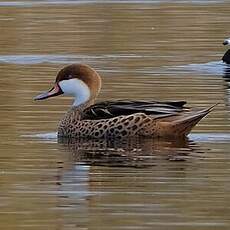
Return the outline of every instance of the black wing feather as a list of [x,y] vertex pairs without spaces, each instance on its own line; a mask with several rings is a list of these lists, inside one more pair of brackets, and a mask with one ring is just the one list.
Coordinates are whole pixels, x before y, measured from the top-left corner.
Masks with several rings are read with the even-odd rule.
[[162,102],[154,101],[137,101],[123,100],[119,100],[117,101],[106,101],[98,103],[95,104],[91,106],[84,110],[82,119],[89,119],[93,120],[102,119],[106,119],[122,115],[129,115],[135,113],[139,113],[139,112],[147,114],[158,115],[162,114],[163,115],[170,115],[176,114],[182,111],[183,111],[184,107],[183,106],[187,103],[184,101],[166,101]]

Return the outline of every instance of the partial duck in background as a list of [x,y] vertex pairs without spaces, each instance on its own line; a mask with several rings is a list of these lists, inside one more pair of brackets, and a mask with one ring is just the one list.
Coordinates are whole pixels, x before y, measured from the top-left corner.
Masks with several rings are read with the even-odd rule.
[[[222,58],[223,62],[227,64],[230,64],[230,48],[229,51],[228,49]],[[230,45],[230,38],[226,39],[225,39],[223,43],[223,45]]]

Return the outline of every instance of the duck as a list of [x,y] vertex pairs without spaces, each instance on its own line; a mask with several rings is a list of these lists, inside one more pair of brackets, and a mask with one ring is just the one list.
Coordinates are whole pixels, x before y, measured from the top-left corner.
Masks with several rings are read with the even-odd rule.
[[96,102],[95,101],[100,91],[102,83],[101,77],[94,69],[87,65],[83,64],[71,64],[61,69],[57,74],[53,87],[48,91],[42,93],[34,97],[34,100],[42,100],[63,94],[74,96],[73,104],[60,121],[58,127],[58,137],[69,138],[103,138],[108,139],[133,137],[170,138],[186,137],[197,123],[211,111],[215,105],[205,109],[197,109],[186,107],[186,101],[158,101],[152,100],[148,101],[140,100],[120,100]]
[[[230,49],[229,50],[228,49],[222,58],[222,61],[227,64],[230,64]],[[226,39],[225,39],[223,43],[223,45],[226,45],[224,46],[229,45],[230,45],[230,38]]]

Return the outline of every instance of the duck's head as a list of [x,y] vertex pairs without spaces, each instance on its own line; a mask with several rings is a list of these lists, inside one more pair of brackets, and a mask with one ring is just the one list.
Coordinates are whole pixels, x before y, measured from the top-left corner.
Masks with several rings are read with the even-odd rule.
[[230,45],[230,38],[226,39],[225,39],[223,43],[223,45]]
[[51,97],[57,96],[62,94],[66,95],[70,95],[75,98],[73,106],[78,106],[87,102],[93,101],[97,96],[100,91],[101,85],[101,78],[97,72],[87,65],[81,64],[73,64],[68,66],[67,66],[60,70],[57,75],[56,80],[53,87],[49,91],[42,93],[38,95],[33,99],[38,100],[42,100]]

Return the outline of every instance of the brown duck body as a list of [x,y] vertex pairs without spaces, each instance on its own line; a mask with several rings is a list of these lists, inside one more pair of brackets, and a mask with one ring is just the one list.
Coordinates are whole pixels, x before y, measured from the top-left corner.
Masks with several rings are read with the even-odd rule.
[[113,101],[109,101],[93,104],[100,90],[101,86],[101,79],[97,72],[88,66],[81,64],[74,64],[64,67],[57,75],[56,80],[53,88],[47,92],[41,94],[35,97],[35,100],[41,100],[62,94],[66,94],[73,95],[75,99],[73,105],[60,122],[58,128],[58,137],[71,137],[77,138],[81,137],[94,138],[117,138],[138,136],[157,137],[185,137],[199,121],[211,111],[212,107],[204,110],[196,110],[183,107],[187,103],[183,101],[169,101],[164,102],[150,101],[131,101],[127,100]]
[[211,111],[211,108],[205,110],[195,111],[182,107],[186,102],[155,102],[133,101],[120,101],[114,102],[104,102],[89,106],[74,107],[70,109],[61,121],[58,128],[58,133],[59,137],[72,137],[101,138],[120,138],[136,136],[157,137],[165,137],[169,138],[182,137],[186,136],[199,121]]

